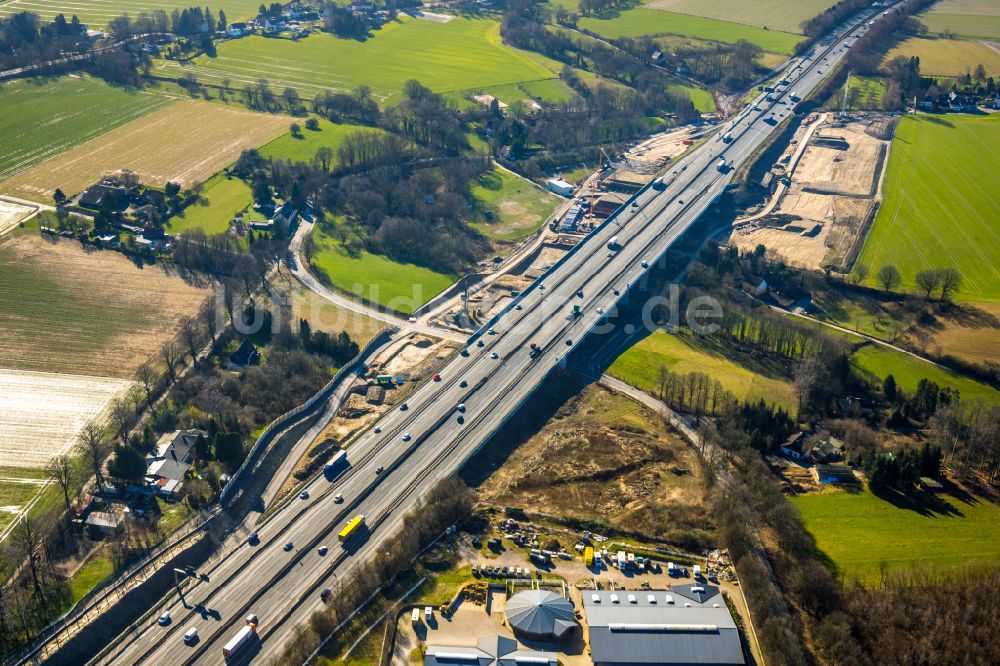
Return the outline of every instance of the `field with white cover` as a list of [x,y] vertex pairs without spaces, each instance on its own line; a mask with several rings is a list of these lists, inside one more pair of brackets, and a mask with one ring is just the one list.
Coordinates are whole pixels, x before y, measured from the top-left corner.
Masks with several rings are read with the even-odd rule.
[[6,528],[46,485],[40,473],[53,456],[66,452],[74,445],[77,434],[82,425],[102,412],[114,396],[126,386],[127,382],[121,379],[81,376],[18,370],[0,369],[0,482],[0,529]]
[[28,218],[39,209],[38,207],[24,205],[0,198],[0,236],[6,233]]

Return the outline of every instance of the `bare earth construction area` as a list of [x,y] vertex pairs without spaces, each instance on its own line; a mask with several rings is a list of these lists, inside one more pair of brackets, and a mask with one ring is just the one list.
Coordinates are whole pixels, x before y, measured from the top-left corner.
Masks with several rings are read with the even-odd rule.
[[78,193],[106,174],[124,169],[135,171],[146,185],[162,186],[169,180],[188,186],[196,182],[202,182],[236,159],[243,150],[260,146],[288,130],[289,118],[279,115],[260,114],[195,100],[184,100],[167,106],[0,182],[0,192],[31,200],[49,202],[56,187],[68,194]]

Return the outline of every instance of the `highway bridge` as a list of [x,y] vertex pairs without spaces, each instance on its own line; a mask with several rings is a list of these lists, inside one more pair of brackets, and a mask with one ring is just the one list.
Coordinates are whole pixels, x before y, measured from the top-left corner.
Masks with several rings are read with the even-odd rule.
[[[306,486],[308,498],[289,501],[258,528],[259,540],[237,546],[207,572],[208,580],[186,586],[182,600],[175,591],[151,617],[136,624],[92,663],[161,664],[223,663],[223,646],[252,612],[259,617],[259,639],[232,661],[262,663],[279,655],[294,629],[323,605],[319,592],[350,573],[354,565],[377,554],[381,543],[399,527],[403,516],[436,482],[454,474],[519,408],[591,331],[600,330],[666,251],[722,194],[736,169],[745,163],[791,114],[796,103],[816,88],[878,13],[874,11],[816,45],[808,55],[793,60],[784,72],[787,82],[772,93],[764,93],[665,174],[661,186],[648,185],[468,340],[466,348],[442,369],[439,379],[419,387],[405,406],[388,413],[348,449],[349,466],[332,479],[321,475]],[[347,551],[338,543],[337,532],[356,514],[365,514],[369,534]],[[190,646],[182,640],[184,632],[196,626],[200,639]],[[161,626],[156,619],[163,610],[170,610],[170,623]]]

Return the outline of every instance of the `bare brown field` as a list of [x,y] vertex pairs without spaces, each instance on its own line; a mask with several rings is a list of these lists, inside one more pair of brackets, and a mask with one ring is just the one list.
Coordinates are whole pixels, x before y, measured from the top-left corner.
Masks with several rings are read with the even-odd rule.
[[[827,121],[815,131],[791,174],[791,183],[774,212],[764,217],[756,228],[737,229],[730,241],[742,250],[751,250],[761,243],[793,265],[816,270],[826,264],[840,262],[846,256],[874,202],[884,164],[887,143],[865,133],[865,125],[859,122],[843,123],[836,119]],[[794,153],[796,146],[791,145],[787,154]],[[831,147],[838,144],[845,149]],[[778,163],[785,163],[784,156]]]
[[301,319],[307,320],[314,331],[324,331],[332,335],[345,331],[360,346],[364,346],[385,324],[366,315],[340,308],[329,301],[300,286],[294,279],[285,280],[283,275],[282,281],[276,286],[276,293],[286,300],[296,324]]
[[949,354],[970,362],[985,364],[1000,364],[1000,356],[996,353],[1000,346],[1000,303],[992,302],[974,302],[960,305],[958,312],[948,317],[936,317],[937,326],[931,330],[917,329],[912,336],[917,345],[935,354]]
[[120,254],[106,251],[85,251],[76,241],[52,240],[33,235],[15,235],[0,242],[0,368],[52,372],[95,377],[130,378],[139,364],[156,353],[164,341],[175,334],[180,316],[196,313],[208,290],[193,286],[158,266],[138,267]]
[[57,187],[69,195],[80,192],[106,174],[125,169],[135,171],[147,185],[162,186],[169,180],[187,186],[204,181],[237,158],[242,150],[261,146],[286,131],[291,121],[290,117],[257,113],[196,100],[184,100],[162,108],[22,172],[0,183],[0,192],[31,200],[48,202]]
[[709,530],[712,526],[696,452],[663,425],[662,419],[631,400],[592,385],[566,403],[540,431],[518,447],[478,488],[484,500],[496,505],[518,507],[535,512],[601,522],[621,529],[677,538],[693,530]]

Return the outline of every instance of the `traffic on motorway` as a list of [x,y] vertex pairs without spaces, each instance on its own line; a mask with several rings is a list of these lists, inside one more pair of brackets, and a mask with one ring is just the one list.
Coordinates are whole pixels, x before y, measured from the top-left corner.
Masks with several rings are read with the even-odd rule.
[[381,541],[391,537],[406,510],[437,481],[454,473],[510,418],[557,365],[562,364],[587,335],[611,326],[620,303],[630,297],[667,250],[725,190],[733,170],[745,162],[866,30],[874,14],[856,18],[854,27],[814,47],[813,51],[793,60],[784,75],[680,163],[645,188],[478,331],[452,361],[404,403],[384,417],[271,516],[202,577],[193,577],[161,606],[112,643],[96,663],[218,663],[222,657],[246,659],[275,656],[296,625],[321,606],[340,578],[351,575],[352,568],[376,552]]

